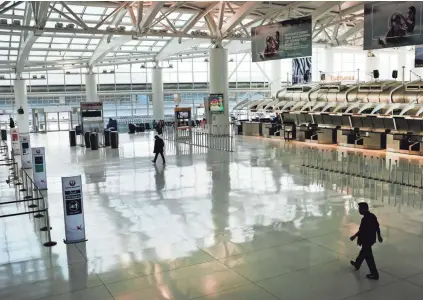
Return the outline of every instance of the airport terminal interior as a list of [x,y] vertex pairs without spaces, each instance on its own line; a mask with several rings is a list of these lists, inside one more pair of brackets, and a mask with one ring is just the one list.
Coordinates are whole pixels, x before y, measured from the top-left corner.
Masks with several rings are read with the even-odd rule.
[[0,1],[0,300],[377,300],[423,300],[423,1]]

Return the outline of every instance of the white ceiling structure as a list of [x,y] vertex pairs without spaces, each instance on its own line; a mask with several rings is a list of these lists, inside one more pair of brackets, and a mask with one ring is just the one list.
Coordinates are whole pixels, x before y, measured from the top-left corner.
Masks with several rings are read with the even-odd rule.
[[0,1],[0,73],[11,73],[34,72],[55,69],[71,69],[145,62],[162,61],[177,58],[205,56],[213,44],[220,43],[232,53],[246,52],[250,50],[250,32],[252,27],[312,14],[313,22],[313,42],[332,46],[349,45],[360,46],[362,42],[363,22],[363,2],[349,1],[277,1],[273,2],[221,1],[184,2],[110,1]]

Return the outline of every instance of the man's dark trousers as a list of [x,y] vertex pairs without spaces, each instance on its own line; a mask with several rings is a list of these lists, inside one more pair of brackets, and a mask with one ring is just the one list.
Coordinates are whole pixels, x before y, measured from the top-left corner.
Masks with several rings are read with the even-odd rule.
[[357,268],[359,269],[365,258],[365,260],[368,266],[371,275],[379,276],[378,270],[377,270],[372,250],[372,245],[362,245],[362,248],[355,262]]
[[156,152],[155,154],[154,161],[155,163],[157,159],[159,154],[161,155],[163,162],[164,164],[165,162],[165,160],[163,152]]

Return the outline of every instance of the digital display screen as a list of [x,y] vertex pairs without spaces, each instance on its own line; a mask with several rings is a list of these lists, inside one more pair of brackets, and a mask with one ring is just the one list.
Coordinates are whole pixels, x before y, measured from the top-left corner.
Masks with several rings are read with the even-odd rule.
[[224,103],[223,94],[210,94],[209,99],[209,107],[211,112],[214,113],[223,113],[224,111]]
[[34,163],[37,164],[43,164],[43,157],[41,156],[35,156],[34,159]]
[[82,111],[81,114],[81,116],[85,118],[88,117],[100,117],[102,116],[102,112],[100,111]]
[[180,111],[178,112],[177,113],[177,119],[189,119],[190,117],[190,112],[188,111]]
[[22,148],[24,149],[28,149],[29,147],[29,143],[25,142],[23,143],[22,144]]
[[36,164],[35,167],[35,171],[36,173],[40,173],[44,171],[44,167],[43,164]]

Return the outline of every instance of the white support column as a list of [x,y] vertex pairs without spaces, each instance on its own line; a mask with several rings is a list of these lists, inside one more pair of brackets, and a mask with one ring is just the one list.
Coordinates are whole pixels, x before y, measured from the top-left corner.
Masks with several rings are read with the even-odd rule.
[[[22,79],[15,79],[14,82],[15,105],[14,111],[18,125],[20,135],[21,134],[29,134],[30,130],[29,129],[29,118],[28,103],[27,94],[26,81]],[[17,112],[19,108],[22,108],[24,113],[20,114]]]
[[[323,70],[318,70],[326,74],[328,74],[327,77],[331,75],[332,76],[336,76],[338,75],[333,73],[335,72],[334,65],[334,51],[332,47],[326,47],[324,53],[325,69]],[[314,57],[312,57],[312,59],[313,61]],[[320,77],[319,80],[321,80]]]
[[281,90],[281,60],[275,60],[271,61],[271,83],[270,81],[271,87],[271,97],[276,98],[278,91]]
[[157,62],[155,68],[152,69],[152,97],[153,115],[153,119],[156,121],[164,120],[164,97],[163,88],[162,69]]
[[86,99],[86,102],[98,102],[99,100],[97,92],[96,75],[91,72],[89,72],[89,73],[85,75]]
[[[400,81],[406,81],[408,77],[407,78],[406,70],[408,66],[407,62],[406,51],[399,51],[398,54],[398,76],[397,80]],[[402,68],[405,67],[405,69]]]
[[[25,80],[21,79],[16,79],[14,82],[15,106],[16,119],[18,124],[20,149],[22,168],[27,169],[32,168],[32,157],[30,141],[29,115],[26,84]],[[22,108],[23,113],[17,112]],[[16,75],[19,77],[21,75]]]
[[379,62],[378,53],[372,52],[375,55],[373,56],[369,56],[368,53],[365,62],[366,80],[366,81],[373,80],[374,80],[373,75],[373,70],[378,70],[379,68]]
[[228,90],[229,86],[228,81],[228,58],[227,49],[222,48],[220,44],[217,48],[213,48],[210,50],[209,63],[209,77],[210,83],[209,94],[223,94],[224,108],[224,113],[220,113],[210,114],[209,123],[208,127],[210,132],[216,134],[228,134],[229,118],[229,101]]

